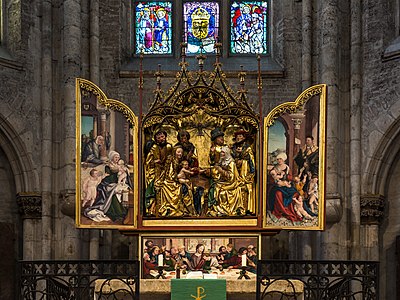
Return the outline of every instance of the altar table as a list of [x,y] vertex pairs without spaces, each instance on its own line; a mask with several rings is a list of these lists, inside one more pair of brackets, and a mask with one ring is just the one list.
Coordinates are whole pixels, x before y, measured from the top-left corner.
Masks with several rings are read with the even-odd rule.
[[[140,300],[171,300],[171,279],[140,279]],[[251,300],[256,299],[256,278],[248,280],[226,279],[226,286],[227,300],[244,300],[242,299]],[[277,280],[268,289],[269,292],[276,292],[276,298],[280,300],[281,293],[289,292],[293,290],[291,284],[294,285],[296,291],[297,299],[301,300],[304,286],[302,282],[297,280],[291,280],[290,283],[284,280]],[[127,289],[128,288],[127,284],[119,280],[111,280],[107,288],[109,293],[111,291]],[[95,300],[99,300],[101,299],[97,296],[104,281],[99,279],[95,283]],[[122,292],[121,295],[117,297],[120,300],[131,300],[131,296],[124,296]],[[102,292],[105,294],[107,291],[103,288]],[[129,286],[133,291],[134,285]],[[209,279],[197,279],[200,280],[211,280]],[[187,279],[177,279],[180,280],[189,280]],[[275,299],[275,298],[268,298],[271,299]]]

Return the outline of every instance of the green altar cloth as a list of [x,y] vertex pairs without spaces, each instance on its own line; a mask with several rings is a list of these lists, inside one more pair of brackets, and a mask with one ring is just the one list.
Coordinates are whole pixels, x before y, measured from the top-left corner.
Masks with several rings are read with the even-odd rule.
[[171,300],[186,300],[190,299],[195,300],[226,300],[226,279],[171,279]]

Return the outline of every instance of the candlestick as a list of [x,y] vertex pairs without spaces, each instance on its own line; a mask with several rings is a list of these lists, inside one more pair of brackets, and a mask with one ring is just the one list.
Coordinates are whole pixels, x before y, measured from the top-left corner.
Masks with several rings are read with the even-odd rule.
[[246,272],[248,268],[247,266],[243,266],[241,267],[240,276],[239,275],[238,279],[242,279],[243,278],[249,280],[250,278],[250,276],[246,274],[248,273]]
[[160,266],[160,267],[164,265],[163,262],[163,254],[159,254],[158,257],[158,266]]
[[242,256],[242,267],[246,267],[247,265],[247,256],[248,255],[244,254]]
[[166,279],[166,277],[164,275],[164,268],[165,270],[166,266],[157,266],[158,274],[156,277],[156,279]]

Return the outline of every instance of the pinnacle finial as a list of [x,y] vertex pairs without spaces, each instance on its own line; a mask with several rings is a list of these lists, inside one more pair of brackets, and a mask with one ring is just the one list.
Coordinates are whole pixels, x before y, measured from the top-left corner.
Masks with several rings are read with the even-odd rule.
[[161,72],[161,64],[158,64],[157,72],[155,73],[157,84],[157,90],[160,90],[161,88],[161,78],[163,75]]
[[181,51],[181,59],[183,63],[184,63],[186,59],[186,54],[187,44],[186,42],[182,42],[180,43]]
[[222,43],[219,42],[218,37],[216,37],[216,41],[214,45],[215,50],[216,54],[216,61],[217,65],[219,63],[219,59],[221,55],[221,53]]

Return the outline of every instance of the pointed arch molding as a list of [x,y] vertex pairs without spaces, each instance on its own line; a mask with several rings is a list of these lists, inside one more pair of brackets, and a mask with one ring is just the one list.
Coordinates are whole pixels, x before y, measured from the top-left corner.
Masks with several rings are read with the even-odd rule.
[[7,119],[0,115],[0,146],[3,150],[11,166],[14,178],[16,190],[17,193],[21,193],[35,191],[39,191],[39,178],[33,166],[31,155],[27,150],[25,144],[20,138],[20,134],[16,132]]
[[366,170],[365,183],[363,186],[367,190],[361,191],[365,194],[386,195],[387,187],[386,187],[390,174],[392,166],[398,157],[400,150],[400,116],[385,132],[377,145],[378,145],[373,154]]
[[[93,93],[96,96],[98,103],[102,105],[108,109],[117,111],[121,112],[134,127],[137,127],[138,122],[137,118],[130,108],[127,105],[120,101],[108,98],[106,95],[97,85],[90,81],[82,78],[76,78],[76,92],[78,96],[81,90]],[[76,107],[78,108],[80,113],[80,107]]]

